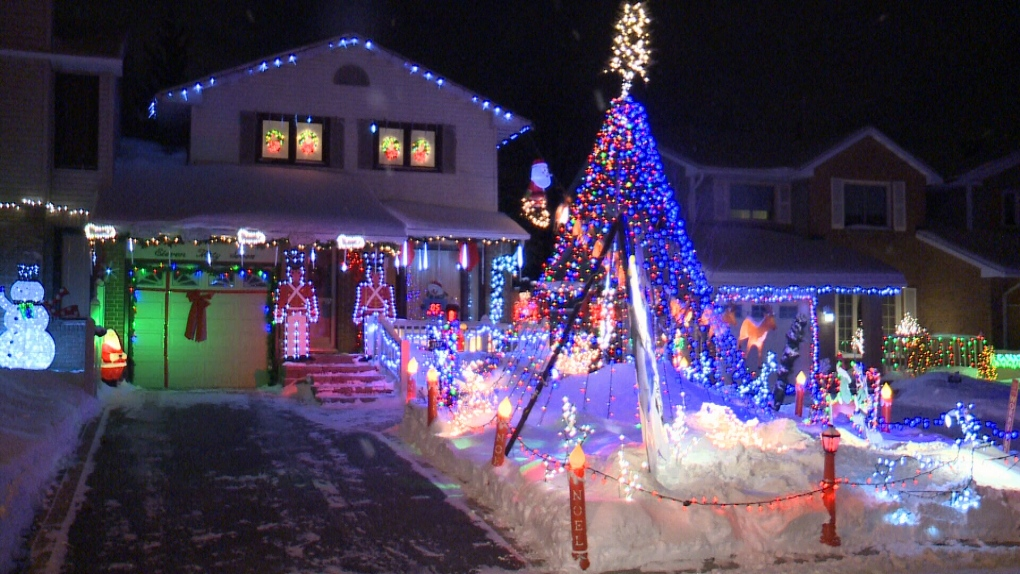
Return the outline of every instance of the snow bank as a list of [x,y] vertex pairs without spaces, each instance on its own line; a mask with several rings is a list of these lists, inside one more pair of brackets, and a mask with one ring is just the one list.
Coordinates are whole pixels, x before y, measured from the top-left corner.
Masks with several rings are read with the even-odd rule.
[[[902,571],[909,563],[933,571],[978,563],[983,568],[1013,565],[1020,536],[1020,482],[1016,470],[994,458],[995,450],[961,451],[941,437],[908,429],[868,442],[846,427],[837,457],[837,477],[863,486],[840,484],[835,499],[835,522],[842,546],[821,545],[822,526],[832,518],[820,493],[806,494],[819,489],[824,459],[818,439],[821,426],[806,426],[784,416],[762,413],[764,421],[742,420],[703,389],[672,389],[674,400],[699,407],[687,413],[688,433],[681,457],[657,482],[640,466],[646,458],[636,414],[633,370],[624,365],[589,376],[563,378],[541,397],[521,435],[529,451],[516,449],[501,468],[490,466],[495,431],[486,414],[472,418],[479,426],[463,432],[444,411],[431,429],[426,426],[424,404],[407,405],[398,436],[435,467],[463,484],[466,494],[492,510],[498,525],[534,554],[529,558],[550,571],[580,571],[571,555],[566,476],[560,469],[567,451],[561,432],[565,426],[550,407],[559,405],[563,397],[586,408],[577,413],[577,425],[590,424],[597,430],[584,443],[589,468],[609,476],[587,474],[586,498],[590,571],[707,569],[717,567],[770,571],[778,565],[838,560],[842,571]],[[905,461],[895,470],[896,483],[886,488],[866,484],[875,479],[879,458]],[[978,502],[961,510],[947,504],[949,491],[965,489],[970,480]],[[516,424],[528,395],[503,378],[503,389],[496,392],[517,401]],[[900,382],[903,390],[925,382]],[[923,469],[916,460],[935,461]],[[553,457],[544,461],[536,452]]]
[[14,567],[15,554],[22,547],[24,533],[31,525],[34,515],[40,504],[46,487],[54,477],[63,458],[74,450],[81,425],[99,412],[99,401],[64,380],[62,374],[49,371],[6,370],[0,370],[0,572],[5,572]]

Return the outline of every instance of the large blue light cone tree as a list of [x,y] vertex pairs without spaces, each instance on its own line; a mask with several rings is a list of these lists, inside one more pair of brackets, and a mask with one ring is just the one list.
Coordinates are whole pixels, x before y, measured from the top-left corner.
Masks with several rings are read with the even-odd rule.
[[[633,352],[626,282],[626,254],[633,254],[641,272],[640,291],[646,303],[652,341],[657,358],[666,358],[689,377],[708,385],[734,384],[743,391],[748,385],[750,377],[734,336],[719,320],[719,310],[712,305],[712,292],[689,236],[674,191],[665,175],[644,107],[627,95],[613,101],[599,132],[583,180],[570,207],[569,217],[559,217],[556,248],[544,268],[544,290],[555,335],[564,332],[569,306],[576,302],[579,289],[595,272],[597,289],[582,306],[564,346],[565,354],[597,358],[583,361],[592,371],[605,362],[623,362]],[[628,249],[606,236],[616,218],[624,219]],[[611,249],[597,269],[593,265],[603,249]]]

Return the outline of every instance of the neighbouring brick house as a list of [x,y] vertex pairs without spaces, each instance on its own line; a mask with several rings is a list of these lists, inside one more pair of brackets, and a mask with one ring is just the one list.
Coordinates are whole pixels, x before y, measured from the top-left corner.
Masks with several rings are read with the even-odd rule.
[[[307,255],[307,272],[317,291],[320,314],[309,335],[313,354],[357,350],[360,330],[352,319],[359,309],[364,273],[379,266],[394,295],[397,316],[416,320],[455,304],[465,319],[476,320],[488,314],[493,274],[507,271],[527,233],[498,209],[498,148],[529,128],[529,121],[423,67],[355,35],[345,35],[265,58],[160,92],[151,105],[155,121],[186,128],[187,149],[171,154],[148,142],[123,141],[111,187],[101,198],[93,221],[116,239],[102,244],[107,322],[128,334],[134,384],[154,388],[184,388],[195,385],[249,387],[264,378],[279,355],[279,341],[267,340],[267,310],[273,306],[273,288],[283,269],[286,251],[296,249]],[[209,335],[201,342],[185,333],[195,313],[200,313]]]
[[972,333],[983,332],[999,348],[1020,349],[1020,232],[1020,152],[1014,152],[961,174],[943,184],[929,189],[928,197],[930,226],[917,234],[919,239],[940,253],[935,265],[949,271],[946,281],[963,290],[955,319]]
[[3,144],[0,167],[0,284],[9,288],[17,278],[17,264],[38,264],[47,300],[54,301],[63,288],[67,293],[52,311],[49,330],[58,348],[51,369],[82,372],[92,337],[86,333],[91,297],[89,247],[82,229],[90,211],[94,209],[100,190],[112,180],[117,119],[116,86],[122,71],[121,43],[94,37],[79,39],[61,38],[54,35],[53,8],[51,1],[31,0],[7,0],[0,26],[0,140]]
[[[911,312],[930,332],[987,334],[990,325],[975,318],[974,305],[988,306],[973,287],[980,271],[922,240],[927,221],[926,189],[943,183],[939,174],[877,130],[869,126],[804,159],[791,156],[787,163],[761,167],[718,167],[726,160],[710,158],[717,166],[668,151],[662,152],[667,171],[676,185],[678,198],[686,210],[695,244],[711,282],[718,287],[747,294],[743,312],[761,315],[761,304],[767,300],[791,303],[787,293],[795,287],[807,287],[816,307],[820,358],[857,354],[852,344],[858,326],[862,329],[866,364],[880,366],[883,336],[892,333],[905,312]],[[782,349],[782,320],[772,345]]]

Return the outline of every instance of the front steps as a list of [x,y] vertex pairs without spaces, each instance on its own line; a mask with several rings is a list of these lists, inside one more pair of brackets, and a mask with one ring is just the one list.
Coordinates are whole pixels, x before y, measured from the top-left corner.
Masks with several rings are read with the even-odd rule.
[[370,362],[360,360],[362,355],[340,354],[323,355],[315,354],[312,361],[285,362],[282,369],[284,385],[290,385],[302,381],[310,382],[316,399],[324,404],[329,403],[347,403],[370,402],[379,398],[395,396],[394,384]]

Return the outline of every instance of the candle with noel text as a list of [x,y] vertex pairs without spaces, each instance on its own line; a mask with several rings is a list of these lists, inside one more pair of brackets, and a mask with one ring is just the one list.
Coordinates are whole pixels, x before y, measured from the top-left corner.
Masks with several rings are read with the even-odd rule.
[[570,507],[570,523],[572,546],[572,557],[578,561],[582,570],[586,570],[589,566],[585,500],[585,481],[584,477],[586,458],[582,448],[578,443],[568,457],[569,470],[568,475]]

